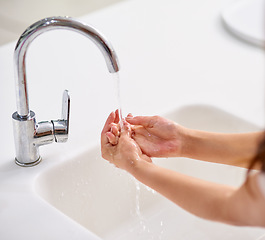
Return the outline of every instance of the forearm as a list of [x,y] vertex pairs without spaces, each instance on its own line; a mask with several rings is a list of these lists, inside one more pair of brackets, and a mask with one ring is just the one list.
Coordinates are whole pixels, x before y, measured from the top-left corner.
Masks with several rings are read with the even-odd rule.
[[205,219],[229,223],[229,221],[226,209],[226,204],[228,197],[236,190],[232,187],[213,183],[191,177],[166,169],[160,167],[150,163],[144,162],[140,162],[133,173],[134,177],[146,185],[147,185],[161,194],[182,208],[191,213]]
[[232,165],[248,168],[252,159],[255,155],[259,144],[264,135],[264,132],[243,133],[235,134],[228,134],[207,132],[189,129],[186,129],[181,154],[183,157],[187,157],[201,160]]

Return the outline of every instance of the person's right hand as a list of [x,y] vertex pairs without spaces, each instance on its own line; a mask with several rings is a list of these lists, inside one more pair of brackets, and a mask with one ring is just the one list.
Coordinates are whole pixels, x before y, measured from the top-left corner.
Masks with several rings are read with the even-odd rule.
[[176,157],[181,156],[184,138],[185,128],[179,125],[172,121],[159,116],[139,116],[133,117],[130,113],[125,120],[132,125],[133,134],[132,137],[137,143],[140,147],[144,154],[150,157]]

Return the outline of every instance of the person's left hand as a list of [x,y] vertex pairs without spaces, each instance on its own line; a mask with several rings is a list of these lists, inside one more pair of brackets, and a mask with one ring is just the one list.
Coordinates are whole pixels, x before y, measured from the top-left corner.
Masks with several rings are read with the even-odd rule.
[[123,120],[123,129],[120,129],[119,124],[119,116],[118,111],[111,113],[108,118],[102,131],[101,136],[101,147],[102,157],[112,163],[117,167],[125,170],[131,173],[136,165],[138,161],[145,161],[152,162],[150,158],[144,154],[142,152],[140,148],[136,142],[130,137],[132,133],[130,124]]

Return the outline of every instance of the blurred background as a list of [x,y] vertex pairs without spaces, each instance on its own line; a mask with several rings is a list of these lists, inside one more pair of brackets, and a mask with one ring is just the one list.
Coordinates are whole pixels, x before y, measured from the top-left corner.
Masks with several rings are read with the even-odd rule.
[[12,41],[16,41],[24,30],[30,25],[35,22],[43,18],[53,16],[64,16],[79,17],[102,8],[109,6],[122,0],[44,0],[46,1],[38,0],[0,0],[0,45],[8,43]]

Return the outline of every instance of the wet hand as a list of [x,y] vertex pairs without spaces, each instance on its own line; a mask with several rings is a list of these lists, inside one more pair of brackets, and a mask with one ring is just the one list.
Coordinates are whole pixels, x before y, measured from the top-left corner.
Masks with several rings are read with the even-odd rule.
[[116,167],[121,168],[129,172],[132,172],[136,166],[138,161],[144,161],[151,162],[151,159],[143,153],[138,145],[132,138],[132,132],[130,124],[125,121],[123,123],[124,127],[120,130],[118,113],[117,111],[111,113],[108,118],[102,131],[101,136],[101,147],[102,157],[115,165]]
[[131,114],[127,116],[126,121],[132,125],[133,132],[132,137],[137,143],[140,147],[144,154],[150,157],[174,157],[181,156],[181,152],[183,145],[183,139],[185,128],[179,125],[174,122],[159,116],[139,116],[133,117]]

